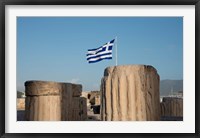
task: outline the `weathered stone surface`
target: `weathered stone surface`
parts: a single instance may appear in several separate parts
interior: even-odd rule
[[[87,111],[86,98],[82,97],[73,97],[72,112],[72,121],[79,121],[86,120],[87,118]]]
[[[45,120],[54,121],[68,121],[73,120],[73,96],[75,92],[77,96],[78,91],[82,91],[82,86],[78,85],[79,86],[74,86],[77,84],[66,83],[62,83],[43,81],[27,81],[26,83],[25,81],[26,103],[25,107],[26,115],[26,120],[37,121],[47,121]]]
[[[81,95],[82,89],[82,85],[78,84],[72,84],[73,97],[80,97]]]
[[[160,105],[161,107],[161,116],[168,116],[179,117],[183,117],[183,100],[182,98],[170,97],[163,97],[163,99]]]
[[[100,91],[92,91],[90,92],[82,92],[82,97],[85,97],[87,99],[87,103],[88,107],[90,105],[100,105],[100,101],[101,103],[100,98]]]
[[[69,121],[72,120],[72,106],[73,102],[72,104],[73,99],[72,99],[73,97],[72,84],[68,83],[62,83],[59,85],[62,85],[62,91],[60,96],[61,96],[61,120],[65,121]]]
[[[46,81],[26,81],[25,84],[26,91],[25,94],[27,96],[32,96],[47,95],[56,95],[60,94],[61,90],[62,92],[62,87],[61,83]]]
[[[159,83],[159,76],[155,68],[151,66],[139,65],[125,65],[123,66],[119,66],[109,67],[105,69],[101,84],[101,116],[102,120],[110,121],[135,120],[149,120],[153,121],[156,120],[160,120],[160,106]]]
[[[25,98],[17,98],[17,110],[25,110]]]
[[[83,97],[87,99],[86,102],[87,100],[87,106],[90,106],[90,103],[88,97],[89,92],[82,92],[81,95],[81,97]]]
[[[90,93],[89,91],[88,98],[91,105],[100,105],[100,91],[91,91]]]
[[[100,95],[96,95],[98,96],[95,96],[95,105],[100,105],[100,101],[101,103],[100,99]]]
[[[27,121],[60,121],[61,119],[61,100],[59,95],[54,95],[56,96],[37,96],[29,97],[31,96],[26,97],[26,104],[25,117]]]

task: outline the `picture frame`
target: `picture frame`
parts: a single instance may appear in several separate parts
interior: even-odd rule
[[[22,0],[9,0],[7,1],[1,1],[1,14],[0,18],[1,24],[0,34],[1,46],[1,50],[0,48],[1,54],[1,81],[0,85],[1,91],[0,97],[1,99],[1,104],[0,109],[1,113],[0,124],[0,131],[1,137],[35,137],[33,136],[42,137],[98,137],[125,137],[136,137],[140,138],[149,137],[179,137],[192,138],[200,136],[199,119],[200,114],[199,113],[199,99],[200,99],[198,91],[199,90],[198,81],[199,76],[198,73],[199,66],[198,64],[199,56],[198,56],[200,41],[200,26],[199,28],[200,20],[200,4],[199,0],[143,0],[132,0],[128,1],[117,0],[113,1],[101,0],[83,0],[85,1],[79,0],[62,0],[58,1],[52,0],[43,0],[39,1],[29,0],[30,1]],[[6,80],[5,76],[6,72],[5,68],[6,62],[6,54],[5,49],[6,45],[5,41],[6,37],[5,26],[6,26],[5,21],[6,15],[5,13],[7,5],[35,5],[33,6],[42,5],[195,5],[195,62],[197,71],[195,76],[195,133],[153,133],[155,134],[149,133],[117,133],[83,133],[85,134],[77,133],[78,134],[72,133],[17,133],[5,133],[5,119],[6,121],[5,110],[6,106],[5,95],[6,91],[5,90]]]

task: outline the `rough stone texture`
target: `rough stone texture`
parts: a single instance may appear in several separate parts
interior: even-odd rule
[[[25,110],[25,98],[17,98],[17,110]]]
[[[156,69],[151,66],[139,65],[126,65],[120,66],[109,67],[105,69],[101,84],[101,119],[108,121],[139,120],[149,120],[153,121],[160,120],[160,106],[159,83],[159,76],[157,73]]]
[[[95,105],[100,105],[100,101],[101,103],[100,99],[100,95],[96,95],[98,96],[95,96]]]
[[[100,91],[93,91],[89,92],[82,92],[82,95],[81,96],[86,98],[87,100],[87,106],[94,105],[100,105],[101,100],[100,99]]]
[[[182,98],[170,97],[164,97],[160,105],[161,105],[161,116],[182,117],[183,117],[183,100]]]
[[[88,97],[89,92],[82,92],[81,95],[81,97],[83,97],[87,99],[86,102],[87,100],[87,106],[90,106],[90,103]]]
[[[68,83],[60,83],[61,86],[62,84],[62,88],[61,92],[62,91],[60,96],[61,96],[61,120],[65,121],[69,121],[72,120],[72,106],[73,102],[72,104],[73,99],[72,99],[73,97],[72,84]]]
[[[72,121],[77,121],[86,120],[87,118],[87,111],[86,98],[82,97],[73,97],[72,112]]]
[[[60,100],[61,100],[59,95],[56,95],[52,96],[37,96],[29,97],[31,96],[26,97],[26,104],[25,117],[27,121],[60,121],[61,119],[61,105]]]
[[[91,91],[90,93],[89,91],[88,98],[91,105],[95,105],[100,104],[100,99],[97,98],[100,96],[100,91]],[[96,100],[97,100],[97,101],[96,102]]]
[[[80,97],[81,95],[82,89],[82,85],[76,84],[72,84],[73,97]]]
[[[86,98],[87,100],[88,98],[88,94],[90,93],[86,91],[87,92],[83,92],[82,91],[81,96]]]
[[[26,103],[25,112],[26,120],[35,121],[67,121],[74,120],[73,117],[73,96],[75,92],[76,97],[81,90],[82,92],[82,86],[74,84],[68,83],[62,83],[43,81],[28,81],[26,82],[25,83]]]
[[[25,84],[25,95],[28,96],[32,96],[47,95],[59,95],[62,91],[62,87],[61,83],[45,81],[26,81]]]

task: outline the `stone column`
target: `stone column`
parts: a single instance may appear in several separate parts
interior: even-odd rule
[[[26,120],[35,121],[67,121],[74,120],[73,117],[73,106],[74,102],[73,101],[73,97],[75,96],[79,97],[81,95],[82,89],[82,85],[73,84],[69,83],[59,83],[55,82],[39,81],[29,81],[25,82],[25,94],[26,92],[25,106]]]
[[[163,99],[161,103],[161,116],[176,117],[183,117],[183,100],[182,98],[172,97],[163,97]]]
[[[160,120],[160,106],[159,83],[159,76],[155,68],[151,66],[141,65],[125,65],[123,66],[119,66],[109,67],[105,69],[101,84],[101,119],[107,121],[129,121],[134,120],[141,121],[145,120],[154,121]]]
[[[62,85],[59,85],[61,84],[55,82],[35,81],[29,81],[25,82],[25,92],[26,96],[25,103],[25,110],[26,120],[29,121],[60,121],[61,119],[61,99]]]
[[[84,97],[73,97],[72,113],[72,121],[77,121],[86,120],[87,118],[87,106],[86,102],[88,102],[85,100],[88,100]]]

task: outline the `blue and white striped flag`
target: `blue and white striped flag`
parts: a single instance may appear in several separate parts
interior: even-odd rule
[[[114,39],[109,42],[98,48],[94,49],[88,49],[87,58],[88,63],[94,63],[100,61],[104,59],[112,59],[112,48],[114,44],[115,39]]]

